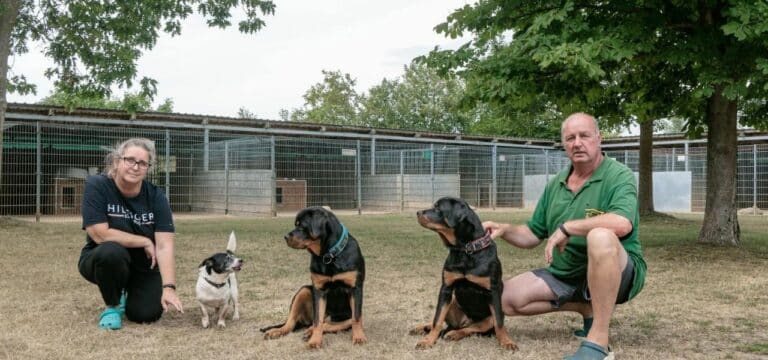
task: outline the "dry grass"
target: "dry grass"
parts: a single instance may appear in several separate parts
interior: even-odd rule
[[[558,359],[574,350],[579,342],[569,334],[579,323],[577,316],[561,313],[528,318],[507,318],[506,327],[521,349],[512,355],[500,349],[494,338],[475,337],[454,343],[440,341],[432,350],[415,351],[416,337],[406,335],[411,326],[431,319],[439,285],[440,270],[446,251],[435,236],[417,225],[413,216],[397,215],[340,216],[361,244],[367,263],[364,315],[368,345],[352,346],[350,333],[325,335],[323,350],[307,351],[299,333],[266,342],[257,328],[284,320],[290,298],[299,286],[309,282],[307,253],[286,248],[281,236],[291,228],[292,218],[260,219],[253,218],[177,219],[177,270],[180,295],[186,307],[185,314],[169,313],[154,325],[127,323],[121,331],[100,331],[96,325],[102,303],[96,287],[81,278],[75,265],[85,237],[77,222],[48,222],[39,224],[0,218],[2,278],[0,288],[0,358],[27,359],[197,359],[216,358],[239,359],[333,358],[416,359],[474,359],[479,358]],[[741,216],[744,246],[737,248],[720,248],[695,244],[701,216],[687,215],[681,220],[655,219],[642,223],[641,234],[650,271],[644,291],[635,300],[617,309],[612,324],[612,347],[618,359],[758,359],[768,354],[768,300],[768,240],[764,232],[768,225],[768,217]],[[206,256],[225,247],[228,232],[233,229],[238,233],[239,254],[248,261],[239,278],[243,310],[240,322],[228,322],[228,328],[204,330],[199,325],[200,310],[193,298],[197,264]],[[499,244],[506,277],[543,264],[542,246],[530,252]],[[530,214],[522,212],[485,212],[481,218],[521,223]]]

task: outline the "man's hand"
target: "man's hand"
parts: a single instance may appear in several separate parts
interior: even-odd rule
[[[499,224],[495,222],[491,221],[486,221],[481,224],[486,232],[490,230],[490,236],[492,239],[496,239],[504,234],[506,230],[506,224]]]
[[[165,313],[172,306],[179,312],[183,313],[183,306],[174,289],[168,288],[163,288],[163,291],[161,299],[161,304]]]
[[[551,264],[553,257],[553,251],[556,246],[561,254],[563,252],[569,240],[569,238],[558,228],[548,239],[544,250],[545,254],[545,260],[547,264]]]
[[[147,258],[151,259],[151,264],[150,269],[151,269],[155,267],[157,263],[156,254],[156,249],[155,245],[151,240],[147,238],[148,245],[147,243],[143,248],[147,257]]]

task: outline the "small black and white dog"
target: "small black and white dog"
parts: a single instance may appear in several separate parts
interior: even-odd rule
[[[221,328],[225,327],[225,316],[232,309],[232,320],[239,320],[238,286],[235,272],[240,271],[243,264],[243,260],[235,256],[236,244],[236,238],[233,230],[229,238],[226,252],[217,253],[206,259],[199,265],[199,274],[196,286],[196,296],[202,311],[202,328],[208,328],[210,324],[209,311],[217,316],[217,325]]]

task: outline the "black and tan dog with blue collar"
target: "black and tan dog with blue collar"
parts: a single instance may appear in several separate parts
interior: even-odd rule
[[[367,342],[363,329],[362,320],[363,287],[365,276],[365,262],[358,243],[332,212],[322,207],[309,207],[300,211],[295,218],[295,228],[284,237],[288,246],[295,249],[307,249],[310,254],[310,273],[312,284],[301,287],[292,298],[288,318],[284,323],[262,328],[265,339],[274,339],[299,329],[306,328],[304,334],[309,348],[317,349],[322,347],[323,334],[352,330],[352,340],[355,345]]]

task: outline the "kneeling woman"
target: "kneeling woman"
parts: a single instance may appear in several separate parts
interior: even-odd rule
[[[171,306],[179,311],[183,311],[182,304],[175,291],[174,226],[169,203],[163,191],[146,180],[149,167],[156,158],[154,142],[143,138],[132,138],[121,143],[107,155],[106,173],[87,177],[82,206],[83,228],[87,233],[86,244],[82,250],[78,264],[79,270],[83,277],[98,286],[106,307],[99,317],[99,327],[114,330],[122,328],[122,314],[130,321],[141,323],[154,322]]]

